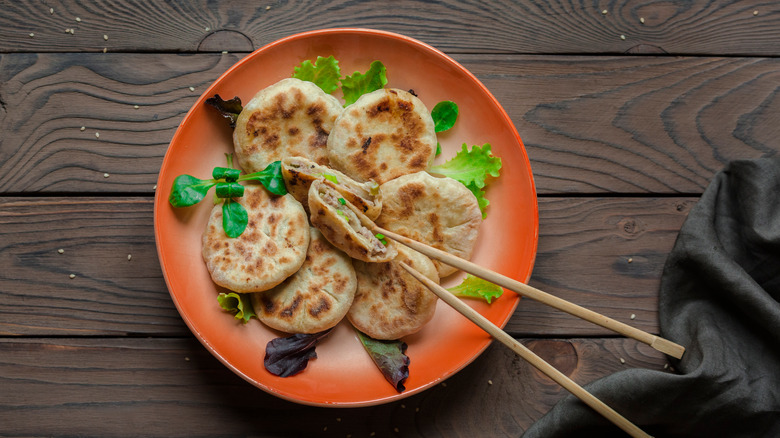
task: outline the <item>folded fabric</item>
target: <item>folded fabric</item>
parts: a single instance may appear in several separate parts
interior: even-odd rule
[[[621,371],[584,386],[587,390],[651,435],[658,437],[780,437],[780,157],[732,162],[716,176],[687,217],[664,267],[659,300],[660,335],[686,347],[686,352],[681,361],[671,360],[676,373],[638,369]],[[572,396],[568,396],[525,432],[524,437],[626,436],[622,431]]]

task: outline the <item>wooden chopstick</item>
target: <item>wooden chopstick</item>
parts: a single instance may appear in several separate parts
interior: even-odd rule
[[[401,262],[402,267],[444,301],[493,337],[508,347],[532,365],[621,429],[633,437],[651,437],[649,435],[552,366],[530,350],[452,294],[441,286],[426,277],[405,263]]]
[[[684,347],[668,340],[643,331],[580,306],[475,264],[469,261],[455,256],[438,249],[382,228],[376,225],[373,232],[382,234],[425,255],[484,279],[502,287],[565,312],[646,344],[659,351],[676,358],[681,359],[685,351]]]

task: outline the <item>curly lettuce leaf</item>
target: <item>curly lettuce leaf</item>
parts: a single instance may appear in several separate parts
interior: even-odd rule
[[[379,61],[373,61],[370,66],[369,70],[364,74],[356,72],[349,76],[344,77],[341,81],[343,94],[345,101],[345,106],[353,103],[362,95],[385,87],[387,83],[386,67]]]
[[[487,143],[480,147],[475,145],[469,150],[464,142],[461,150],[451,159],[440,165],[431,166],[430,173],[450,177],[464,184],[476,196],[484,220],[487,216],[486,209],[489,202],[485,197],[484,190],[488,177],[499,177],[502,164],[501,159],[492,155],[491,145]]]
[[[503,289],[499,286],[478,277],[468,274],[461,284],[457,286],[447,289],[455,295],[461,297],[483,299],[489,304],[495,299],[499,298],[503,293]]]
[[[340,68],[336,59],[332,55],[326,58],[319,56],[313,64],[310,60],[305,60],[298,66],[294,68],[294,73],[292,77],[305,81],[312,82],[318,86],[324,91],[329,94],[338,89],[341,76]]]
[[[311,334],[296,334],[286,337],[275,338],[267,344],[264,360],[264,367],[272,374],[282,377],[288,377],[299,373],[306,368],[309,360],[317,357],[315,348],[319,341],[328,335],[332,330],[332,328],[322,332]]]
[[[240,294],[233,292],[229,293],[220,293],[217,297],[218,302],[222,309],[231,313],[234,313],[235,318],[241,320],[245,325],[251,318],[256,316],[252,305],[251,298],[248,294]]]
[[[409,375],[409,369],[410,359],[405,353],[407,347],[407,343],[397,340],[391,341],[377,340],[372,338],[357,330],[358,337],[371,358],[385,377],[399,393],[405,390],[404,384]]]

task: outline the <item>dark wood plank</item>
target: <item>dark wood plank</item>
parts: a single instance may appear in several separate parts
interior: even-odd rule
[[[493,53],[655,53],[777,56],[780,52],[780,6],[775,2],[742,1],[646,2],[635,0],[605,3],[530,0],[493,2],[441,0],[431,1],[408,0],[391,2],[377,1],[283,1],[179,2],[80,0],[64,0],[44,3],[33,0],[0,2],[0,52],[101,51],[104,47],[111,51],[251,51],[275,40],[301,31],[338,27],[367,27],[403,33],[449,52]]]
[[[506,108],[526,144],[539,193],[661,193],[684,194],[701,193],[713,175],[730,160],[776,154],[780,147],[775,139],[780,134],[774,116],[780,109],[775,86],[780,80],[780,59],[754,58],[590,57],[461,55],[456,58],[479,77]],[[0,192],[141,192],[152,193],[165,150],[183,116],[203,89],[240,58],[235,55],[98,54],[0,55],[0,163]]]
[[[125,436],[129,433],[147,436],[279,436],[365,437],[373,433],[378,437],[516,437],[567,393],[501,345],[493,345],[471,365],[442,384],[400,401],[380,406],[350,409],[306,407],[278,399],[252,386],[233,374],[192,339],[67,339],[0,339],[0,423],[4,434],[15,436]],[[522,340],[526,345],[581,385],[622,369],[634,367],[664,371],[665,359],[652,349],[623,339],[580,339],[576,340]]]
[[[153,234],[153,200],[146,198],[0,198],[0,321],[0,335],[183,335],[188,333],[169,297],[157,257]],[[652,332],[657,332],[657,291],[663,264],[686,214],[695,199],[685,198],[637,199],[633,198],[575,199],[541,198],[540,203],[540,231],[539,248],[531,284],[566,299]],[[508,332],[522,336],[550,336],[611,335],[603,329],[529,300],[523,300],[507,327]]]

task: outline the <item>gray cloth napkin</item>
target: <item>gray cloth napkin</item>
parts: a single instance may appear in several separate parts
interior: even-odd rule
[[[780,157],[731,162],[715,177],[686,219],[664,268],[659,299],[660,335],[686,347],[682,361],[671,360],[678,374],[640,369],[624,370],[586,385],[586,389],[648,433],[657,437],[780,437]],[[591,434],[601,437],[627,435],[570,394],[525,432],[524,437],[565,437]]]

